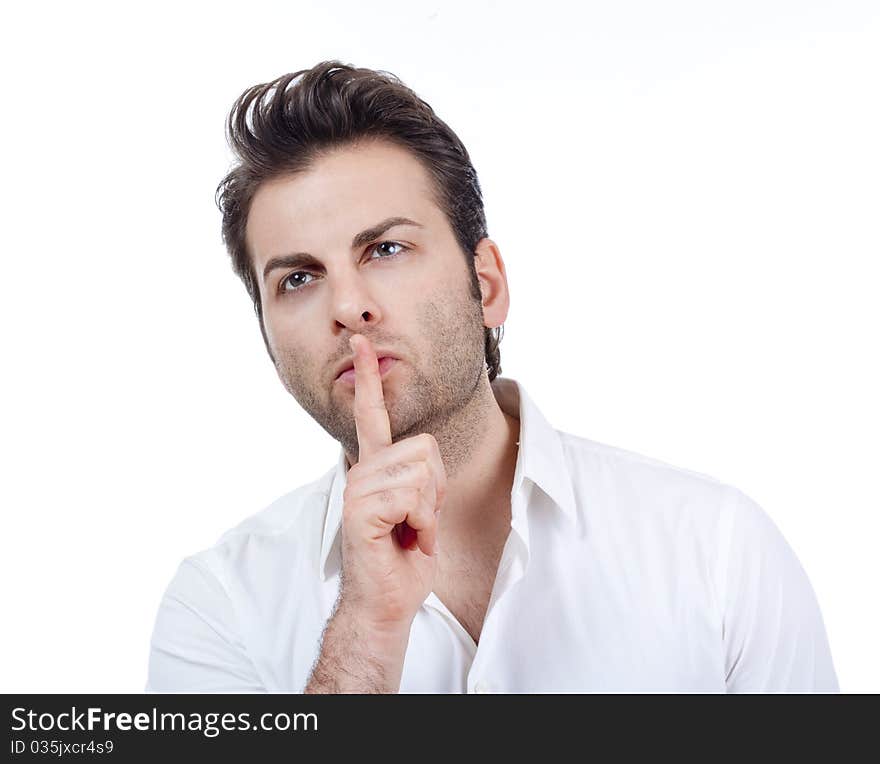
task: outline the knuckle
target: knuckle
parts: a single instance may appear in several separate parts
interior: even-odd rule
[[[396,463],[388,465],[384,469],[384,474],[389,478],[393,478],[406,471],[407,465],[400,463]]]
[[[418,489],[410,489],[407,493],[407,516],[413,520],[412,524],[420,529],[424,529],[429,519],[428,513],[425,510],[425,501],[423,492]]]
[[[423,461],[417,463],[414,468],[415,474],[415,478],[420,485],[423,485],[430,481],[431,477],[431,469],[428,463]]]

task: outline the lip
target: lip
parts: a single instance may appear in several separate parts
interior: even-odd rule
[[[378,359],[379,363],[380,378],[384,379],[399,360],[389,356],[383,356]],[[347,386],[354,387],[356,378],[354,368],[344,371],[335,381]]]
[[[354,368],[353,357],[352,357],[340,363],[336,370],[336,375],[334,379],[338,382],[342,377],[343,373]],[[386,358],[392,361],[397,361],[399,360],[393,353],[379,349],[376,353],[377,360],[380,362]],[[388,369],[381,370],[381,362],[380,364],[381,377],[384,376]],[[391,363],[388,367],[393,366]]]

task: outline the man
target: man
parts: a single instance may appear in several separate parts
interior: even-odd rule
[[[297,489],[227,533],[212,547],[184,560],[164,595],[153,634],[148,691],[460,692],[838,690],[821,614],[808,578],[775,525],[746,494],[710,478],[553,429],[517,381],[501,378],[498,344],[510,303],[505,268],[498,246],[487,235],[480,188],[465,147],[429,107],[392,75],[330,62],[245,91],[230,113],[229,136],[239,161],[218,189],[225,243],[252,298],[270,358],[285,388],[341,446],[338,464],[320,479]]]

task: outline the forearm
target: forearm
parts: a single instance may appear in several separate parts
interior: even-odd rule
[[[304,691],[308,694],[327,693],[395,693],[399,691],[404,659],[409,636],[409,626],[384,629],[379,629],[366,623],[355,611],[340,605],[328,621],[324,631],[320,652]]]

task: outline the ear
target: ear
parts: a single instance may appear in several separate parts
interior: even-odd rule
[[[494,328],[503,324],[507,317],[509,309],[509,291],[504,263],[499,250],[495,242],[488,238],[482,238],[476,247],[474,264],[482,295],[482,305],[484,317],[484,325],[488,328]]]

